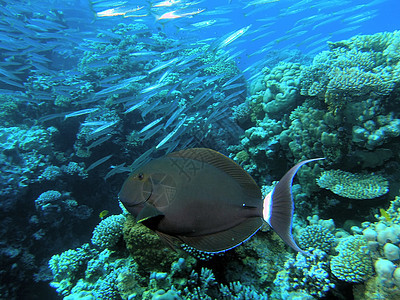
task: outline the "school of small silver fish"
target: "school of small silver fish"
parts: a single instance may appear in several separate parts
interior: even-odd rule
[[[324,50],[329,39],[361,33],[361,25],[374,19],[378,14],[378,6],[388,0],[348,1],[317,1],[313,0],[289,1],[270,0],[226,1],[224,5],[209,8],[203,0],[158,0],[145,1],[91,0],[85,12],[67,4],[55,8],[35,7],[35,12],[22,2],[4,2],[0,14],[0,91],[38,106],[55,101],[56,96],[70,98],[70,106],[66,109],[43,114],[38,120],[43,123],[59,120],[63,122],[79,122],[80,132],[86,134],[84,147],[89,153],[102,144],[114,141],[114,133],[121,129],[122,118],[140,117],[136,132],[125,133],[135,134],[142,144],[150,140],[153,146],[143,153],[137,153],[136,160],[131,165],[119,164],[110,168],[106,178],[122,172],[126,172],[149,160],[157,151],[167,154],[178,148],[195,146],[203,142],[209,133],[223,127],[231,107],[241,102],[247,91],[246,81],[259,76],[262,68],[268,64],[268,54],[278,45],[282,50],[301,47],[310,54]],[[122,41],[124,35],[110,29],[104,29],[108,23],[119,21],[128,24],[146,24],[147,28],[130,32],[138,37],[140,48],[126,54],[126,58],[147,66],[142,71],[130,74],[114,73],[98,78],[95,86],[84,87],[83,76],[103,69],[109,65],[109,59],[119,54],[114,51],[98,54],[80,69],[72,66],[54,65],[53,57],[62,57],[67,60],[86,53],[94,53],[94,45],[105,45]],[[208,74],[203,70],[211,67],[214,62],[199,64],[202,55],[212,55],[215,61],[237,65],[245,57],[253,58],[255,62],[228,78],[217,74]],[[173,32],[177,38],[165,48],[156,43],[152,35],[158,31]],[[87,161],[87,172],[109,162],[116,163],[111,152]],[[106,112],[103,105],[111,99],[119,106],[120,112],[116,117],[103,118]],[[237,27],[229,15],[240,10],[244,19],[248,18],[248,25]],[[41,88],[32,89],[27,82],[30,76],[48,78]],[[189,48],[206,46],[206,52],[183,56]],[[246,43],[260,43],[260,48],[252,53],[246,53]],[[203,37],[204,31],[216,29],[216,36]],[[328,37],[319,31],[329,27],[334,28]],[[181,102],[174,100],[184,91],[186,97]],[[266,16],[255,20],[253,16],[261,13]],[[83,88],[87,92],[83,98],[78,95]],[[172,83],[169,79],[177,74],[179,78]],[[164,99],[160,100],[160,94],[164,95]],[[132,90],[139,91],[133,95]]]

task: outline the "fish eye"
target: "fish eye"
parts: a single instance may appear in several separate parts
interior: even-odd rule
[[[139,173],[138,176],[137,176],[139,180],[143,180],[144,178],[144,174],[143,173]]]

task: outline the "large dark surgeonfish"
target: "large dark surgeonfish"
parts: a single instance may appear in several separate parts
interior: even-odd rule
[[[263,224],[263,220],[267,221],[280,237],[293,249],[305,253],[296,245],[291,233],[292,229],[293,203],[291,192],[292,180],[298,169],[304,164],[319,159],[312,159],[301,162],[296,165],[285,174],[269,195],[263,201],[260,189],[250,175],[232,160],[216,151],[204,148],[193,148],[172,153],[160,158],[153,160],[133,172],[124,183],[118,197],[127,210],[141,223],[153,230],[166,242],[172,246],[178,243],[187,245],[203,252],[212,253],[222,252],[233,248],[244,242],[259,230]]]

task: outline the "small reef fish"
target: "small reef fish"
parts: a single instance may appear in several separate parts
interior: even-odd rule
[[[220,49],[230,44],[237,39],[243,35],[249,30],[252,25],[248,25],[248,26],[242,28],[232,33],[223,40],[222,41],[218,46],[217,49]]]
[[[281,0],[253,0],[255,1],[250,1],[244,8],[244,9],[251,6],[261,5],[271,3],[278,2]]]
[[[88,151],[93,148],[94,148],[102,144],[112,138],[112,135],[107,135],[103,137],[96,140],[92,143],[85,148],[88,150]]]
[[[180,0],[167,0],[160,2],[153,5],[151,6],[154,7],[170,7],[176,4],[178,4],[182,1]]]
[[[187,116],[185,116],[175,128],[163,139],[159,142],[155,148],[158,149],[160,148],[175,135],[176,135],[178,131],[185,122],[187,118]]]
[[[144,100],[141,101],[133,105],[124,112],[124,114],[130,113],[131,112],[135,110],[144,105],[144,104],[148,101],[144,99]]]
[[[139,6],[137,7],[128,9],[124,7],[119,7],[108,9],[105,10],[97,13],[97,16],[100,17],[107,17],[120,16],[124,16],[130,13],[139,11],[140,10],[144,8],[144,6],[140,7]]]
[[[108,122],[101,126],[97,128],[89,134],[92,135],[98,134],[98,133],[103,131],[113,126],[119,122],[117,121],[111,121],[113,122]]]
[[[106,156],[96,161],[89,166],[86,170],[87,172],[93,169],[102,164],[111,158],[114,155],[110,155]]]
[[[380,209],[381,216],[385,218],[385,220],[389,222],[393,220],[392,219],[388,213],[387,212],[387,211],[381,208]]]
[[[80,125],[82,126],[100,126],[104,125],[108,123],[107,121],[88,121],[90,122],[85,122]]]
[[[160,16],[157,16],[156,19],[157,21],[162,20],[176,19],[184,17],[191,16],[198,14],[206,10],[204,9],[198,9],[198,10],[186,13],[178,13],[179,10],[175,10],[173,11],[167,12]]]
[[[142,129],[139,133],[142,133],[148,130],[158,124],[163,118],[164,117],[161,117],[153,121],[147,125],[143,128]]]
[[[99,110],[99,108],[91,108],[89,109],[85,109],[70,113],[66,115],[65,114],[64,120],[69,118],[74,117],[80,116],[88,114],[95,112]]]
[[[164,129],[168,128],[180,115],[184,110],[185,108],[183,107],[175,111],[167,121],[164,126]]]
[[[135,217],[136,221],[143,224],[157,233],[162,240],[172,247],[178,244],[185,244],[198,250],[208,253],[216,253],[223,252],[238,246],[251,237],[262,227],[265,220],[287,244],[295,250],[304,253],[296,244],[291,234],[293,211],[293,201],[291,191],[292,180],[299,168],[303,165],[322,158],[305,160],[297,164],[286,173],[272,191],[262,200],[262,192],[251,176],[232,160],[220,153],[206,148],[194,148],[171,153],[166,156],[151,161],[135,170],[125,181],[118,195],[120,200],[127,210]]]
[[[161,125],[156,126],[153,128],[147,131],[143,137],[142,138],[142,134],[141,137],[140,135],[142,142],[146,141],[155,135],[160,132],[160,131],[163,127],[163,124],[159,124]]]
[[[147,163],[151,160],[151,156],[154,151],[154,148],[151,148],[145,152],[138,157],[130,166],[127,166],[132,170],[130,171],[135,170],[139,168],[143,165]]]
[[[176,57],[168,61],[162,63],[155,67],[149,71],[149,74],[151,74],[153,73],[164,69],[171,65],[175,64],[180,58],[178,57]]]
[[[123,89],[126,89],[131,83],[140,81],[141,80],[147,77],[148,76],[142,75],[138,76],[136,76],[126,79],[122,81],[118,84],[102,90],[96,93],[96,95],[104,95],[112,93],[115,93]]]
[[[108,210],[104,210],[99,213],[99,217],[102,219],[108,215]]]
[[[112,176],[116,175],[117,174],[127,172],[131,173],[132,170],[128,167],[125,166],[126,163],[124,163],[119,165],[113,166],[111,166],[111,170],[108,172],[104,178],[105,181]]]
[[[208,20],[195,23],[191,24],[191,26],[198,28],[204,28],[212,25],[216,23],[218,21],[214,19],[210,20]]]

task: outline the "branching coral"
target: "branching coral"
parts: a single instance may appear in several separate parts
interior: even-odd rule
[[[331,281],[329,277],[329,268],[328,257],[326,253],[320,250],[314,250],[311,256],[306,256],[300,253],[297,254],[296,259],[291,258],[285,262],[285,269],[279,272],[274,282],[275,285],[280,286],[280,294],[275,296],[281,299],[287,299],[292,292],[301,292],[307,295],[317,297],[319,298],[324,296],[329,290],[335,286]]]
[[[297,239],[300,247],[304,250],[309,248],[314,249],[319,249],[327,253],[329,253],[335,241],[334,235],[325,227],[321,225],[311,225],[304,228],[301,232]]]
[[[76,249],[71,249],[66,251],[59,255],[53,255],[49,262],[49,267],[53,275],[53,281],[51,284],[52,287],[56,288],[58,292],[64,296],[68,294],[76,282],[84,272],[87,262],[98,253],[96,250],[90,248],[89,244],[85,244],[81,247]]]
[[[335,249],[340,253],[331,259],[331,263],[330,267],[332,272],[338,279],[349,282],[358,283],[367,280],[373,273],[372,259],[365,239],[361,236],[350,236],[343,239]]]
[[[220,290],[221,294],[224,299],[227,298],[227,299],[238,300],[244,299],[249,300],[267,300],[268,296],[266,292],[261,294],[257,292],[254,288],[250,286],[242,285],[242,283],[238,282],[232,282],[228,285],[230,286],[222,285],[221,283]]]
[[[91,240],[93,244],[97,246],[102,250],[115,246],[122,236],[122,231],[124,224],[125,220],[125,216],[121,214],[122,215],[116,215],[110,216],[100,222],[95,228],[93,232],[93,235]]]

